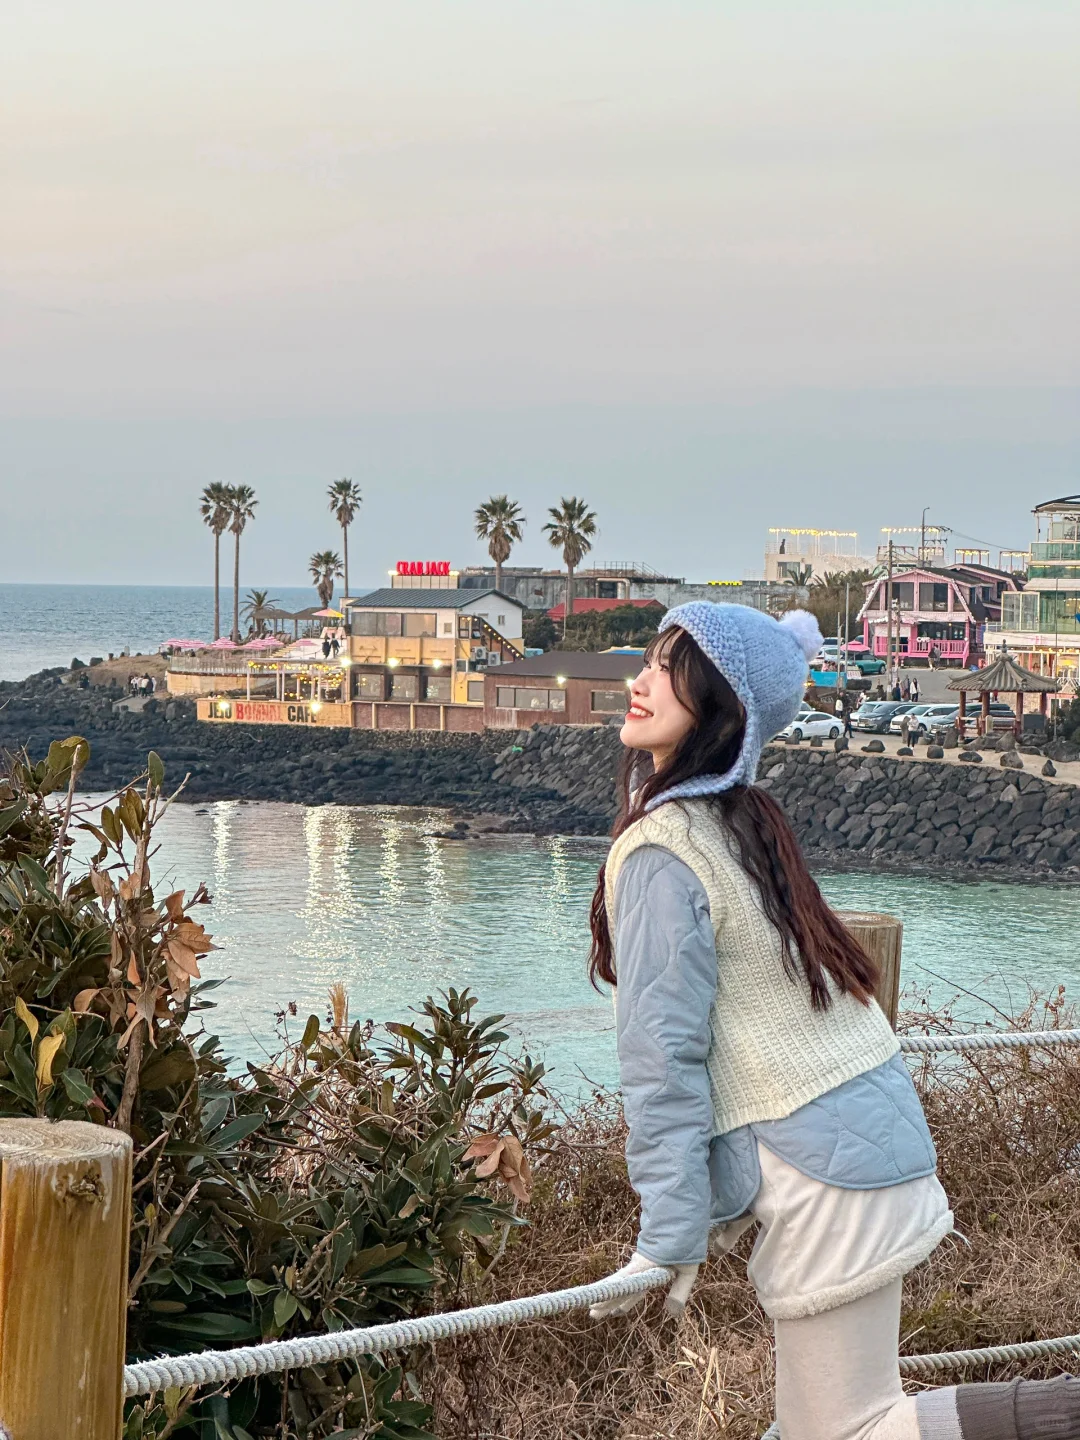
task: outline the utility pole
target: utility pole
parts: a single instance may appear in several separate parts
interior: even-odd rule
[[[890,533],[887,555],[887,583],[886,588],[887,634],[886,671],[887,683],[890,689],[893,682],[893,628],[894,624],[893,607],[893,581],[894,559],[893,541]]]
[[[930,506],[923,507],[921,522],[921,540],[919,554],[919,566],[926,565],[926,548],[925,544],[926,528],[926,515]]]
[[[845,581],[845,590],[844,625],[843,658],[844,687],[846,690],[846,676],[848,661],[850,594],[850,581]]]

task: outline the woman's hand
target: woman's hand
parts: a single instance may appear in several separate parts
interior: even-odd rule
[[[699,1269],[698,1265],[663,1266],[635,1251],[629,1262],[608,1278],[617,1278],[637,1275],[656,1268],[666,1269],[674,1278],[665,1301],[665,1311],[674,1316],[682,1315]],[[590,1319],[598,1320],[626,1314],[643,1299],[647,1291],[594,1305],[589,1310]]]

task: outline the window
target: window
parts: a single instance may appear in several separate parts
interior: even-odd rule
[[[484,699],[484,684],[483,680],[471,680],[467,682],[467,699],[469,703],[482,703]]]
[[[443,623],[442,628],[442,632],[444,636],[453,636],[454,630],[453,621],[448,621]]]
[[[404,623],[403,634],[407,637],[433,637],[437,634],[435,614],[417,613],[406,613],[403,617]]]
[[[521,710],[559,712],[565,712],[566,693],[562,688],[498,686],[496,694],[496,703],[499,708],[515,708]]]
[[[911,610],[914,606],[914,582],[894,582],[892,588],[892,596],[894,605],[898,605],[900,609]]]
[[[944,611],[948,610],[948,594],[949,588],[947,584],[935,582],[931,583],[923,582],[919,584],[919,609],[923,610]]]
[[[364,636],[389,636],[396,637],[402,635],[402,614],[397,612],[373,611],[358,611],[353,610],[352,615],[352,634]]]
[[[419,677],[415,675],[395,673],[391,678],[391,700],[414,702],[419,698]]]
[[[625,687],[619,690],[609,690],[591,691],[590,708],[592,712],[615,713],[621,713],[627,711],[629,690]]]
[[[459,638],[469,638],[471,631],[471,618],[463,616],[458,618],[458,634]]]
[[[452,698],[452,684],[450,675],[426,676],[425,685],[425,700],[443,703],[450,702]]]
[[[501,626],[505,626],[506,622],[506,616],[501,614],[496,617],[496,623]]]
[[[385,678],[383,674],[359,673],[354,672],[354,694],[355,698],[379,701],[385,699]]]
[[[465,660],[457,660],[455,663],[455,670],[460,673],[468,670],[468,662]]]

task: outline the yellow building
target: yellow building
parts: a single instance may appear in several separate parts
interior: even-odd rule
[[[483,723],[484,675],[491,668],[522,658],[523,605],[494,590],[392,587],[349,601],[341,625],[328,624],[318,637],[299,640],[248,665],[243,698],[217,697],[198,702],[201,719],[221,722],[311,724],[383,729],[480,729]]]

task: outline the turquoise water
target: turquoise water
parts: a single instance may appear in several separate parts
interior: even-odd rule
[[[545,1058],[557,1088],[579,1092],[587,1078],[610,1084],[615,1072],[611,1001],[592,992],[585,977],[588,903],[604,847],[596,841],[561,837],[505,837],[463,842],[433,837],[447,823],[443,812],[383,807],[348,807],[222,802],[202,807],[175,806],[165,820],[156,868],[189,889],[205,879],[215,899],[203,922],[222,948],[207,958],[203,973],[226,978],[212,1022],[236,1057],[256,1059],[272,1048],[279,1015],[295,1003],[301,1028],[307,1013],[325,1011],[327,987],[341,979],[350,991],[352,1018],[399,1019],[426,995],[450,986],[473,988],[486,1012],[505,1011],[520,1042]],[[1045,991],[1063,981],[1070,993],[1080,992],[1080,888],[840,874],[818,877],[837,908],[885,910],[904,918],[904,980],[944,998],[962,986],[964,1014],[989,1017],[988,1002],[1010,1009],[1023,1005],[1030,987]]]

